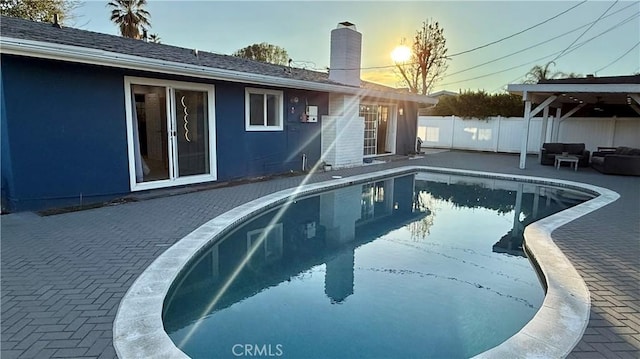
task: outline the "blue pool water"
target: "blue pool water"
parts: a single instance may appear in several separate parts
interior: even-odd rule
[[[348,187],[297,200],[279,217],[279,208],[270,210],[242,224],[196,259],[175,284],[165,301],[164,328],[176,345],[193,358],[265,356],[299,358],[411,358],[415,357],[456,358],[470,357],[498,345],[517,332],[535,315],[543,300],[544,292],[536,273],[522,251],[522,229],[528,223],[589,199],[587,195],[564,189],[485,179],[418,174]]]

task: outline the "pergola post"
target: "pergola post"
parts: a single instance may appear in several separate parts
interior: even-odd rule
[[[525,169],[529,133],[531,118],[544,109],[547,109],[548,107],[557,97],[556,95],[552,95],[546,99],[534,109],[531,111],[531,101],[530,96],[525,91],[523,94],[523,99],[525,102],[524,127],[524,131],[521,150],[520,158],[520,162],[519,169]]]
[[[521,235],[523,227],[520,221],[520,214],[522,211],[522,201],[524,189],[524,184],[519,182],[518,187],[516,194],[516,202],[514,208],[514,215],[513,222],[512,237],[517,237]]]
[[[556,108],[556,115],[552,124],[551,138],[549,142],[557,142],[557,138],[559,129],[561,114],[561,107]]]
[[[586,105],[586,103],[581,103],[583,104],[579,104],[575,107],[560,117],[558,117],[558,120],[557,127],[554,132],[554,139],[553,143],[558,141],[559,132],[559,128],[562,122],[574,114]]]
[[[538,112],[545,110],[541,134],[541,142],[557,142],[562,140],[559,133],[559,128],[565,120],[587,105],[594,105],[600,103],[604,103],[612,105],[627,105],[636,112],[640,114],[640,83],[638,79],[640,75],[625,76],[595,77],[586,79],[574,78],[550,80],[535,84],[510,84],[506,87],[509,93],[521,95],[525,106],[519,165],[519,169],[525,169],[528,146],[528,139],[532,117],[535,117]],[[557,101],[555,115],[551,121],[551,126],[549,126],[548,112],[544,108]],[[535,103],[548,96],[546,100],[534,109],[530,104]]]
[[[545,141],[547,136],[547,132],[549,113],[549,108],[548,106],[543,109],[543,117],[542,122],[541,131],[538,148],[542,148],[542,146]],[[539,153],[539,159],[541,155],[541,150]]]
[[[520,157],[519,168],[521,169],[525,169],[526,163],[526,159],[528,144],[529,131],[531,119],[531,101],[527,93],[523,93],[523,99],[525,100],[524,119],[524,124],[522,141]]]

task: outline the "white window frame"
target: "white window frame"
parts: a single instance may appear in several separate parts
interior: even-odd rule
[[[283,131],[284,117],[284,96],[283,91],[258,88],[253,88],[247,87],[245,90],[245,127],[246,131]],[[263,121],[264,125],[250,125],[250,94],[258,94],[263,95],[264,117]],[[266,125],[267,119],[267,104],[266,95],[273,95],[278,97],[278,111],[279,115],[277,119],[278,123],[276,126],[270,126]]]
[[[161,188],[215,181],[217,180],[216,148],[215,105],[215,89],[213,85],[148,78],[124,76],[125,109],[127,132],[130,188],[131,192]],[[140,85],[166,87],[167,93],[167,114],[171,114],[171,95],[174,89],[185,90],[203,91],[207,93],[207,109],[209,136],[209,169],[210,173],[205,174],[181,177],[175,177],[172,170],[170,173],[170,178],[161,180],[137,183],[136,178],[136,172],[134,142],[133,123],[133,113],[132,109],[134,105],[132,96],[131,85]],[[168,141],[168,148],[170,158],[176,150],[172,141]]]
[[[266,263],[270,263],[282,259],[284,251],[283,234],[283,227],[282,223],[278,223],[262,228],[253,230],[246,232],[247,254],[251,253],[253,247],[258,239],[264,236],[260,245],[262,248],[263,256]],[[274,256],[270,250],[273,241],[277,242],[276,248],[280,249]]]

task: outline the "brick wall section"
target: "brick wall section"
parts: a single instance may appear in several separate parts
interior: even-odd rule
[[[329,99],[329,116],[323,116],[322,121],[322,128],[321,145],[324,161],[330,164],[335,168],[340,168],[358,166],[362,164],[363,154],[364,130],[364,119],[359,116],[359,98],[356,96],[351,96],[334,94],[330,94]]]

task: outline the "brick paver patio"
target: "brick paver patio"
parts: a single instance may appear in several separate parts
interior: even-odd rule
[[[154,199],[46,217],[30,213],[21,213],[1,216],[1,355],[2,359],[71,357],[115,358],[112,342],[112,325],[120,300],[135,278],[166,248],[208,220],[236,206],[269,193],[297,185],[303,177],[297,176]],[[318,174],[312,177],[311,182],[327,180],[332,174],[345,176],[410,164],[435,166],[558,178],[588,183],[612,189],[622,195],[618,201],[564,226],[553,233],[557,243],[574,264],[587,283],[592,296],[592,307],[589,325],[582,340],[570,356],[576,358],[639,358],[640,351],[640,178],[604,175],[589,169],[572,170],[541,166],[531,157],[526,170],[517,169],[518,157],[514,155],[462,152],[444,152],[426,155],[424,159],[401,161]]]

